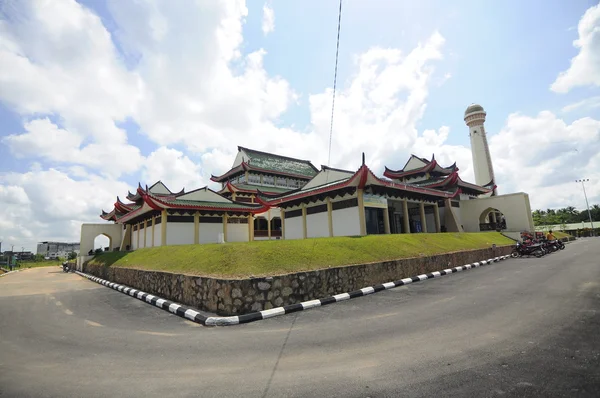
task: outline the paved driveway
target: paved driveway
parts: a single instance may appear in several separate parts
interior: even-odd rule
[[[540,259],[510,259],[492,265],[343,302],[254,323],[229,327],[203,327],[73,274],[64,274],[59,267],[26,270],[0,278],[0,395],[4,397],[320,397],[541,396],[600,397],[600,237],[574,242],[565,250]]]

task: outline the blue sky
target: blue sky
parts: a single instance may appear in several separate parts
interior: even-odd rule
[[[549,1],[538,0],[526,1],[481,2],[467,0],[447,2],[429,0],[416,2],[375,0],[367,3],[355,0],[343,2],[343,13],[338,75],[338,84],[342,85],[351,78],[353,57],[375,45],[409,51],[433,31],[439,30],[447,41],[444,65],[437,70],[438,80],[447,72],[452,75],[443,85],[431,89],[425,115],[418,125],[422,130],[446,125],[452,128],[447,143],[469,145],[461,112],[472,102],[481,103],[488,111],[487,128],[491,135],[501,128],[507,115],[514,112],[532,114],[547,109],[559,113],[562,107],[600,93],[599,88],[579,88],[566,94],[554,94],[548,89],[558,73],[568,68],[570,60],[577,52],[572,43],[577,37],[576,25],[586,9],[597,3],[591,0]],[[261,29],[263,1],[248,1],[248,17],[243,27],[244,37],[243,52],[248,53],[263,48],[268,52],[263,64],[269,74],[283,76],[301,96],[298,104],[292,107],[277,121],[280,126],[294,125],[302,131],[310,126],[307,95],[332,86],[338,11],[338,2],[309,0],[301,2],[271,1],[277,20],[277,32],[265,37]],[[0,136],[19,133],[23,116],[11,111],[5,104],[0,104]],[[98,0],[79,1],[99,15],[112,34],[117,27],[105,2]],[[0,166],[3,170],[26,171],[30,162],[16,159],[4,144],[0,149]],[[144,155],[150,154],[157,146],[137,133],[138,124],[129,122],[127,126],[130,142],[139,147]],[[591,112],[574,112],[564,116],[564,120],[570,121],[585,114],[597,118],[600,114],[600,107]],[[136,64],[124,54],[120,54],[131,64]]]
[[[0,43],[6,69],[0,69],[0,202],[6,203],[0,236],[26,240],[75,237],[76,233],[58,230],[92,219],[140,181],[149,185],[160,178],[176,190],[207,185],[209,175],[225,172],[239,145],[312,159],[317,166],[326,162],[330,107],[339,3],[335,1],[258,1],[236,2],[175,3],[89,0],[41,6],[35,0],[8,1],[0,10],[0,30],[9,40]],[[580,195],[568,187],[574,175],[598,180],[593,156],[566,174],[564,170],[574,164],[564,152],[592,153],[600,136],[600,61],[592,56],[600,38],[592,35],[582,49],[574,46],[583,25],[600,26],[600,17],[581,23],[585,11],[595,9],[599,2],[587,0],[553,1],[373,1],[345,0],[343,4],[338,77],[339,105],[335,116],[332,166],[354,168],[364,150],[374,170],[380,174],[384,166],[402,167],[410,153],[429,157],[434,152],[445,162],[458,161],[465,179],[472,179],[468,132],[462,119],[464,110],[472,101],[482,104],[488,113],[486,122],[496,169],[504,192],[532,191],[532,207],[582,206]],[[96,199],[72,214],[56,218],[61,196],[44,201],[32,189],[38,178],[49,184],[56,177],[69,196],[81,200],[81,192],[97,191]],[[561,72],[568,71],[577,55],[585,76],[574,68],[559,90],[550,89]],[[264,6],[273,9],[274,30],[264,33]],[[23,227],[22,221],[35,216],[41,221],[37,232]],[[600,184],[592,181],[589,190],[592,202],[600,202]],[[530,165],[523,157],[543,160]],[[14,211],[14,203],[28,208]]]

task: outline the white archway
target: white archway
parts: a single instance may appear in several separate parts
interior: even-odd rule
[[[104,233],[97,235],[94,239],[94,251],[100,249],[103,251],[112,251],[113,249],[113,244],[111,236],[105,233]]]

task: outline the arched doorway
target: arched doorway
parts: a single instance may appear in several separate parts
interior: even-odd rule
[[[507,222],[505,216],[499,209],[489,207],[480,214],[479,221],[480,231],[501,231],[507,229]]]
[[[112,246],[112,240],[111,236],[105,233],[97,235],[94,239],[93,254],[115,250]],[[88,255],[91,253],[87,253]]]

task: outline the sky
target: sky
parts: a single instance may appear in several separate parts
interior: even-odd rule
[[[282,1],[278,0],[207,0],[167,2],[158,0],[0,0],[0,239],[4,248],[34,250],[38,240],[78,241],[82,222],[102,222],[98,215],[139,186],[162,180],[172,191],[216,186],[208,179],[229,170],[239,146],[310,160],[317,166],[327,165],[339,4],[337,0]],[[528,192],[533,208],[586,207],[581,185],[574,180],[589,179],[585,186],[590,203],[600,203],[600,6],[596,0],[417,1],[343,0],[339,56],[330,166],[354,170],[360,166],[363,151],[369,168],[381,176],[385,167],[401,168],[411,154],[436,159],[445,166],[457,162],[462,179],[474,181],[468,130],[462,118],[470,103],[480,103],[487,112],[486,127],[499,193]]]

